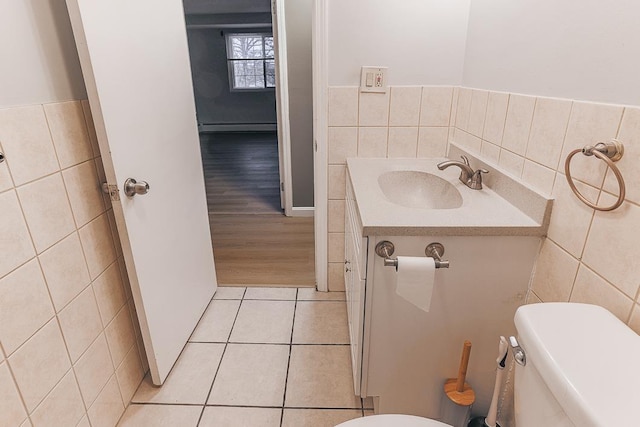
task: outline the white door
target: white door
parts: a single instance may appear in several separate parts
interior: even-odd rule
[[[112,202],[154,384],[160,385],[166,378],[217,287],[205,195],[182,0],[108,0],[67,0],[68,7],[109,184],[118,184],[120,200]],[[127,197],[122,190],[126,178],[149,182],[149,194]]]

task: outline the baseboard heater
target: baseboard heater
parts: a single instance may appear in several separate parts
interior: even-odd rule
[[[256,132],[277,131],[277,123],[259,123],[257,124],[199,124],[198,127],[199,133],[229,132]]]

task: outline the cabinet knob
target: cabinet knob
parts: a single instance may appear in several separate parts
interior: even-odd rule
[[[350,272],[351,271],[347,266],[345,269],[345,272]]]

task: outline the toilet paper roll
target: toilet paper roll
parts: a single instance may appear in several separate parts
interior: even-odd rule
[[[397,283],[396,294],[427,313],[430,308],[435,277],[435,262],[433,258],[429,257],[408,257],[398,256],[397,279]]]

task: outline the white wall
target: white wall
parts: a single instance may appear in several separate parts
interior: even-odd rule
[[[469,0],[329,0],[329,84],[333,86],[358,85],[361,65],[389,66],[389,85],[461,85],[469,5]]]
[[[285,16],[288,70],[289,113],[290,119],[291,151],[291,163],[293,182],[293,207],[310,207],[314,205],[313,124],[312,62],[311,49],[312,0],[285,0]]]
[[[253,124],[276,123],[276,105],[275,94],[273,90],[259,91],[230,91],[230,87],[225,37],[221,35],[221,30],[214,28],[192,29],[187,31],[198,122],[204,124]],[[269,32],[270,28],[226,28],[223,33],[246,32]]]
[[[0,44],[0,57],[2,61],[0,68],[0,108],[86,98],[83,80],[65,3],[61,0],[0,0],[0,36],[3,40]]]
[[[614,2],[604,2],[600,0],[562,0],[543,2],[532,0],[473,0],[471,4],[463,86],[528,94],[625,104],[640,105],[640,85],[637,80],[640,75],[640,27],[637,22],[640,15],[640,2],[633,0],[618,0]]]

